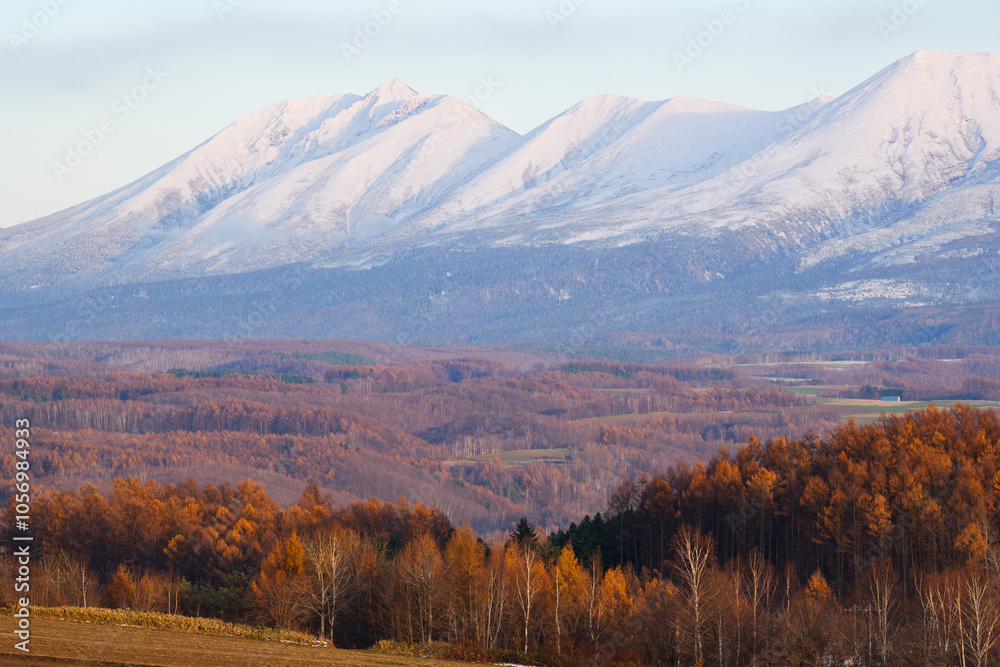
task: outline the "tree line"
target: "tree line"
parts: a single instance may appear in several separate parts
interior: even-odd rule
[[[417,503],[368,501],[339,508],[314,485],[285,510],[254,482],[220,486],[115,480],[105,495],[88,485],[76,491],[47,491],[34,500],[33,521],[43,565],[32,581],[40,603],[153,609],[302,629],[331,639],[338,646],[366,647],[387,640],[412,644],[447,642],[472,658],[503,649],[523,653],[544,664],[756,665],[771,664],[994,664],[1000,657],[1000,422],[995,411],[959,407],[953,410],[926,409],[861,426],[852,422],[821,438],[750,440],[736,451],[721,451],[705,464],[678,464],[659,475],[625,481],[612,491],[605,511],[543,537],[526,518],[511,527],[504,540],[486,541],[467,526],[455,527],[443,512]]]

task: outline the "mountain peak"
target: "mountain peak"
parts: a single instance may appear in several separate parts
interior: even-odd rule
[[[994,233],[1000,166],[1000,56],[981,53],[947,54],[924,50],[900,60],[831,103],[826,97],[780,112],[764,112],[687,96],[651,102],[611,94],[588,98],[520,137],[457,98],[417,92],[393,78],[366,94],[287,101],[248,115],[189,153],[116,192],[53,216],[0,232],[0,247],[18,258],[0,269],[0,286],[47,284],[73,259],[73,285],[251,272],[302,262],[324,267],[358,265],[437,244],[527,246],[548,243],[637,243],[646,239],[751,233],[757,248],[804,253],[803,268],[857,252],[896,247],[927,237],[934,241],[905,247],[916,257],[956,248],[963,241]],[[993,245],[968,250],[992,258]]]
[[[947,53],[935,50],[923,49],[913,53],[907,58],[920,62],[930,62],[939,61],[945,59],[949,59],[962,54],[952,53]]]
[[[949,76],[955,72],[979,70],[1000,70],[1000,56],[987,52],[970,52],[948,53],[930,50],[920,50],[898,61],[887,69],[899,72],[919,72],[926,76]]]
[[[375,97],[384,101],[403,101],[417,94],[418,93],[397,78],[392,78],[379,86],[366,95],[369,97]]]
[[[927,50],[922,50],[900,59],[837,99],[838,108],[867,108],[868,123],[893,115],[920,114],[935,110],[963,108],[956,117],[982,114],[982,120],[989,118],[991,123],[996,115],[996,105],[992,102],[1000,88],[1000,55],[986,52],[949,53]],[[974,104],[976,109],[964,108],[964,104]]]
[[[995,58],[995,54],[987,52],[967,51],[969,52],[945,52],[933,50],[919,50],[902,60],[912,60],[921,63],[943,63],[952,64],[958,62],[965,62]]]

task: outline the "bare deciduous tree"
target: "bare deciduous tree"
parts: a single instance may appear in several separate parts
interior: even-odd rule
[[[985,667],[990,664],[990,655],[998,641],[998,626],[1000,626],[1000,609],[995,592],[984,574],[980,572],[972,572],[967,576],[964,588],[964,645],[970,661],[976,667]]]
[[[420,635],[422,643],[426,644],[431,641],[438,626],[441,597],[441,586],[444,572],[443,561],[437,546],[431,538],[425,534],[409,543],[399,559],[400,575],[414,602],[416,615],[419,620]]]
[[[674,569],[682,584],[681,589],[685,599],[690,624],[689,631],[694,643],[694,656],[696,663],[703,661],[703,645],[704,625],[706,617],[706,574],[714,552],[714,545],[711,538],[688,526],[683,526],[675,539],[675,554]]]
[[[956,638],[956,634],[961,625],[959,620],[960,612],[961,591],[954,576],[946,574],[933,574],[922,577],[918,582],[917,590],[921,607],[924,635],[927,651],[944,659],[953,654],[960,645]]]
[[[505,554],[497,550],[492,553],[484,570],[485,579],[482,584],[481,593],[477,598],[475,626],[478,640],[482,645],[492,648],[496,648],[508,613],[508,604],[510,581],[505,559]]]
[[[541,563],[541,558],[532,542],[526,541],[520,544],[513,542],[509,544],[507,551],[507,559],[508,569],[512,574],[513,584],[512,588],[516,600],[520,608],[523,625],[523,642],[524,652],[528,652],[529,648],[530,629],[533,621],[533,614],[542,591],[546,576],[545,570]]]
[[[760,637],[762,624],[770,606],[775,590],[776,579],[774,568],[761,555],[759,551],[755,550],[748,557],[740,575],[743,593],[746,599],[750,611],[751,623],[751,644],[750,649],[752,665],[756,666],[758,661],[761,648]]]
[[[896,576],[890,564],[876,564],[870,574],[869,587],[868,613],[869,619],[869,637],[881,664],[888,664],[892,650],[895,632],[893,621],[897,605],[895,588]]]
[[[87,607],[96,603],[100,587],[99,581],[97,577],[83,558],[74,556],[67,552],[60,550],[46,558],[46,567],[52,581],[57,589],[59,597],[67,603],[73,606]]]
[[[358,592],[358,587],[354,585],[358,570],[356,564],[360,541],[357,534],[350,530],[336,530],[309,537],[304,543],[306,570],[310,583],[307,605],[320,622],[320,637],[329,635],[331,642],[338,616]]]

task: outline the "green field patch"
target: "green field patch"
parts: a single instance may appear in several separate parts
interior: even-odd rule
[[[569,374],[587,373],[590,372],[601,373],[625,379],[632,379],[633,373],[620,369],[612,369],[600,366],[577,363],[572,363],[563,367],[562,372]]]
[[[525,449],[473,456],[463,459],[448,461],[447,464],[455,464],[475,462],[481,462],[495,458],[505,465],[510,466],[519,466],[534,462],[566,463],[573,457],[567,448],[553,448],[551,449]]]
[[[648,421],[657,416],[664,417],[673,417],[680,416],[681,413],[674,414],[667,412],[654,412],[652,413],[626,414],[584,418],[572,421],[572,423],[583,424],[610,424],[630,422],[637,422]]]
[[[597,388],[596,392],[612,395],[635,395],[637,394],[642,395],[651,393],[651,389],[645,388]]]
[[[315,383],[316,379],[305,375],[289,373],[275,373],[230,369],[189,369],[175,368],[165,371],[178,378],[211,379],[223,379],[233,377],[240,377],[248,379],[276,379],[289,384],[308,384]]]
[[[285,352],[279,352],[275,354],[280,358],[285,359],[312,360],[324,362],[336,366],[344,366],[377,365],[377,362],[354,353],[336,351],[318,352],[304,352],[294,351],[289,353]]]
[[[797,394],[815,396],[824,394],[831,388],[827,386],[780,386],[781,389],[792,392]]]

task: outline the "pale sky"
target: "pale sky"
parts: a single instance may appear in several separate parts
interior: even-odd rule
[[[283,99],[349,92],[363,94],[395,76],[416,90],[465,97],[474,94],[482,76],[500,85],[480,107],[494,118],[522,134],[588,96],[613,92],[653,101],[684,94],[774,111],[802,103],[821,93],[840,95],[896,60],[917,50],[1000,52],[1000,4],[992,0],[556,0],[507,0],[502,3],[450,0],[144,0],[4,0],[0,5],[0,150],[0,226],[11,226],[76,204],[123,186],[201,143],[240,116]],[[71,171],[56,173],[53,164],[67,161],[67,149],[90,136],[96,145]],[[366,26],[376,36],[346,57],[344,50]]]

